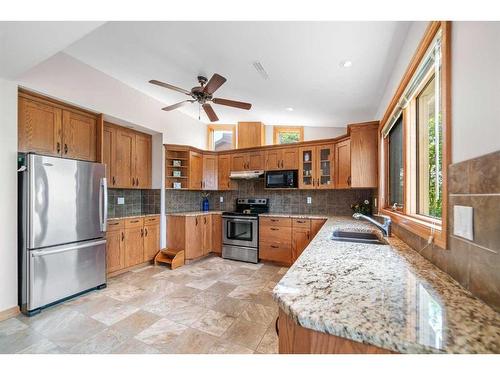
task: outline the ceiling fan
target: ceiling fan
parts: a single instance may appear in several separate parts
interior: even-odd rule
[[[189,96],[193,98],[162,108],[162,110],[169,111],[176,109],[184,105],[197,102],[202,106],[210,121],[214,122],[219,120],[210,103],[211,102],[215,104],[228,106],[248,110],[251,108],[252,104],[227,99],[215,98],[212,96],[215,91],[226,82],[226,78],[216,73],[215,73],[209,81],[203,76],[198,76],[197,78],[200,86],[194,87],[189,91],[157,80],[150,80],[149,83],[153,84],[179,92]]]

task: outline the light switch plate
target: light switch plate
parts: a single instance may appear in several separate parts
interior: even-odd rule
[[[454,235],[473,241],[473,207],[454,205]]]
[[[119,205],[123,205],[125,202],[124,197],[118,197],[117,200],[117,204]]]
[[[224,200],[223,196],[220,196],[220,203],[223,203],[224,201]]]
[[[307,197],[307,204],[312,204],[312,198],[311,197]]]

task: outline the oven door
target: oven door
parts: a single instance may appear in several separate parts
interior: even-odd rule
[[[258,248],[258,218],[247,218],[227,217],[223,217],[223,244]]]

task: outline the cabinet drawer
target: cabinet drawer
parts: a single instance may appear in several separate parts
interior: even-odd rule
[[[124,221],[119,219],[115,220],[113,219],[111,219],[107,221],[107,231],[113,231],[120,230],[124,228]]]
[[[291,243],[291,227],[264,226],[260,227],[260,241],[269,242],[276,242],[285,244],[290,245]]]
[[[144,221],[142,217],[139,217],[135,218],[125,219],[125,228],[127,228],[142,227],[144,222]]]
[[[153,217],[148,216],[146,217],[144,217],[144,225],[160,224],[160,217],[158,216],[151,216]]]
[[[292,219],[292,227],[295,228],[303,228],[310,229],[310,223],[311,225],[310,219],[301,219],[295,218],[297,219]]]
[[[263,217],[259,219],[259,224],[262,226],[266,226],[285,227],[290,227],[291,225],[291,220],[290,218],[280,217]]]
[[[270,241],[261,241],[259,247],[259,258],[265,260],[280,262],[288,264],[292,263],[291,262],[291,245],[289,242],[288,244]]]

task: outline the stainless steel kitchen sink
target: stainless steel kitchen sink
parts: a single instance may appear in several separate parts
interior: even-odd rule
[[[345,231],[339,230],[335,230],[332,236],[332,240],[336,241],[345,242],[363,243],[368,244],[386,245],[388,243],[384,240],[380,240],[375,234],[367,232]]]

